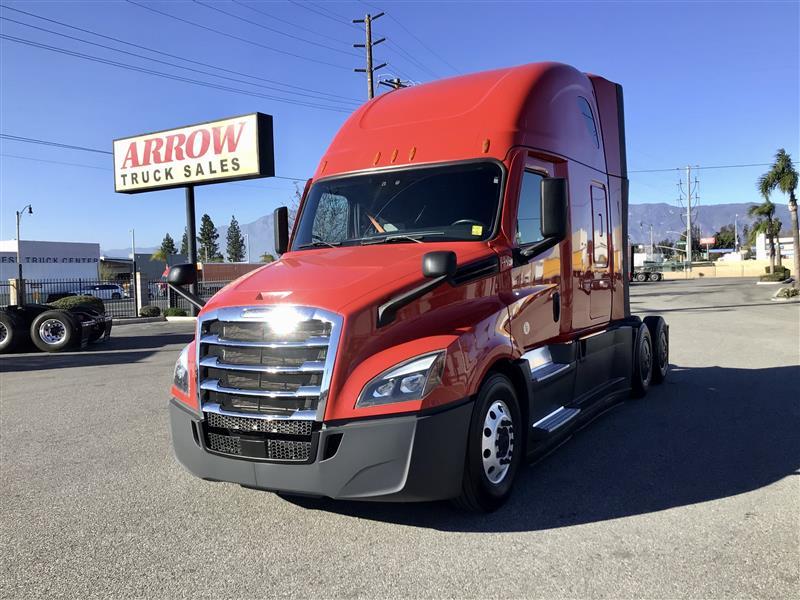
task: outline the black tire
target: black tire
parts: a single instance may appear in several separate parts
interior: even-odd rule
[[[499,508],[510,496],[514,480],[524,453],[524,439],[525,425],[522,421],[516,393],[512,383],[504,374],[492,374],[483,383],[476,399],[469,428],[461,495],[453,501],[457,507],[472,512],[491,512]],[[486,470],[496,469],[494,476],[500,478],[495,482],[490,480]],[[494,455],[483,445],[492,445],[492,439],[498,452]],[[491,420],[494,431],[487,437],[484,432],[491,430],[486,426]],[[484,465],[490,462],[500,463],[498,467]],[[484,452],[490,452],[489,456],[484,457]]]
[[[12,312],[0,311],[0,354],[11,353],[21,346],[27,338],[27,333],[24,320],[18,315]]]
[[[647,274],[642,272],[637,272],[634,276],[635,281],[639,282],[643,282],[647,281]]]
[[[650,333],[653,344],[653,354],[652,383],[659,384],[665,380],[669,369],[669,335],[668,328],[663,318],[658,316],[649,316],[644,318],[644,322]]]
[[[30,330],[30,335],[34,344],[39,350],[47,352],[56,352],[68,349],[78,342],[80,337],[80,326],[78,320],[68,312],[60,310],[52,310],[43,312],[33,320]]]
[[[647,325],[642,323],[638,329],[633,349],[632,372],[632,396],[636,398],[640,398],[646,395],[652,380],[653,370],[652,366],[653,358],[653,352],[652,339]]]
[[[660,281],[661,277],[659,273],[650,273],[648,277],[650,281],[655,282]]]

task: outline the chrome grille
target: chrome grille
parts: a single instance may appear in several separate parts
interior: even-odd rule
[[[204,314],[198,322],[198,387],[202,406],[214,406],[216,412],[240,414],[245,417],[249,414],[284,419],[321,421],[342,324],[340,316],[318,308],[282,305],[227,307]]]

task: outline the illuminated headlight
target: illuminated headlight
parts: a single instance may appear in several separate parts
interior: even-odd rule
[[[184,393],[188,394],[189,380],[189,373],[188,358],[189,346],[187,345],[181,352],[175,364],[174,371],[173,383],[176,388]]]
[[[440,351],[411,359],[384,372],[369,382],[362,390],[355,407],[366,407],[421,399],[428,395],[436,386],[440,384],[444,368],[446,352]]]

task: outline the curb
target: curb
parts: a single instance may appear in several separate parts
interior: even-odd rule
[[[189,316],[166,316],[165,319],[170,322],[196,322],[197,317]]]
[[[121,317],[113,317],[112,323],[116,326],[130,324],[137,324],[157,322],[161,322],[165,321],[165,317],[133,317],[129,318]]]

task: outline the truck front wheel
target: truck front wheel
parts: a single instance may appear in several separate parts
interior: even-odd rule
[[[42,313],[35,318],[31,326],[31,338],[38,349],[47,352],[56,352],[69,348],[77,339],[79,335],[78,325],[72,315],[62,310],[50,310]]]
[[[469,430],[461,495],[455,499],[455,504],[462,509],[475,512],[491,512],[500,507],[508,498],[523,454],[523,429],[517,397],[511,381],[503,374],[491,374],[482,385],[476,398]]]

